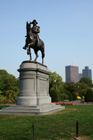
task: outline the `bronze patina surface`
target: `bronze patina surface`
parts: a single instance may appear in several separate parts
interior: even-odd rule
[[[26,22],[26,26],[27,34],[25,37],[26,37],[25,46],[22,48],[26,50],[27,48],[27,54],[30,55],[30,62],[32,60],[31,55],[31,49],[30,48],[34,49],[34,54],[35,52],[36,57],[34,61],[36,61],[38,57],[38,51],[40,50],[42,54],[42,64],[44,64],[44,59],[45,55],[44,50],[44,42],[40,39],[38,34],[40,31],[40,27],[36,25],[38,24],[36,20],[34,20],[31,22],[30,23]],[[33,26],[31,29],[31,24],[33,24]]]

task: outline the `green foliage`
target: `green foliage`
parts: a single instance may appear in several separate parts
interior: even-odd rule
[[[77,89],[77,93],[79,93],[79,96],[82,98],[83,95],[85,98],[85,95],[88,89],[91,89],[88,85],[84,83],[78,83],[80,82],[76,83],[76,87],[79,87]]]
[[[76,93],[80,95],[78,96],[82,96],[80,97],[85,96],[87,90],[90,89],[91,89],[87,84],[76,82],[78,83],[71,83],[67,84],[69,83],[64,83],[63,93],[66,93],[67,91],[72,94],[74,95],[71,96],[74,96],[74,99],[72,100],[76,99],[76,95],[73,94],[73,93],[77,94]]]
[[[19,92],[16,92],[12,90],[7,90],[6,93],[6,97],[7,95],[8,99],[12,100],[16,100],[16,99],[18,96]]]
[[[3,90],[9,90],[10,89],[15,85],[16,81],[15,77],[13,75],[6,73],[8,72],[4,70],[0,70],[0,89]]]
[[[4,70],[0,70],[0,89],[2,97],[4,97],[6,99],[11,99],[15,100],[19,93],[19,80],[16,80],[15,76],[14,76],[10,74],[6,71]]]
[[[0,101],[4,101],[5,99],[6,98],[2,95],[0,95]]]
[[[68,98],[70,102],[71,100],[72,102],[73,98],[72,94],[68,91],[66,91],[66,94],[70,97]]]
[[[72,83],[67,84],[69,83],[63,83],[62,78],[63,77],[59,76],[56,72],[51,73],[53,72],[50,72],[49,79],[49,90],[51,90],[51,88],[55,89],[58,95],[60,101],[61,100],[62,100],[61,94],[66,93],[69,97],[69,99],[70,101],[75,100],[77,99],[77,95],[78,95],[82,98],[83,95],[85,98],[85,95],[88,89],[91,89],[91,80],[87,78],[84,78],[83,76],[83,80],[84,80],[82,83],[82,79],[81,77],[81,81],[76,83],[70,82]],[[86,83],[84,79],[88,79],[89,80],[85,80],[87,81]]]
[[[73,97],[73,100],[76,100],[77,99],[77,95],[73,92],[71,93]]]
[[[76,88],[76,84],[74,83],[69,83],[67,89],[70,93],[75,92]]]
[[[57,94],[62,87],[63,89],[63,84],[64,84],[62,80],[62,77],[58,74],[55,72],[50,72],[49,79],[49,91],[52,87],[53,88],[57,91]]]
[[[62,93],[58,95],[60,95],[60,100],[58,101],[62,101],[70,99],[69,98],[69,97],[66,93]]]
[[[90,88],[89,90],[87,90],[85,97],[85,102],[93,102],[93,92]]]
[[[51,99],[52,97],[52,102],[58,102],[58,95],[56,91],[57,90],[55,90],[52,88],[51,87],[50,93]]]
[[[1,96],[2,92],[1,90],[0,93],[0,101],[4,101],[5,99],[5,98],[2,94]]]
[[[79,95],[80,97],[84,96],[85,98],[86,93],[86,89],[82,89],[79,93],[81,93]]]
[[[79,82],[82,83],[86,84],[90,87],[92,87],[92,80],[90,78],[86,77],[82,77]]]
[[[21,81],[17,80],[16,81],[15,85],[19,90],[19,82]]]

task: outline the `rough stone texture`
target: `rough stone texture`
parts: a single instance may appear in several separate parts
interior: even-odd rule
[[[11,105],[10,107],[4,108],[0,111],[0,113],[5,114],[18,114],[39,115],[43,115],[47,114],[64,109],[66,108],[61,106],[53,103],[51,103],[51,97],[49,95],[49,72],[48,68],[44,65],[42,65],[36,62],[29,61],[25,61],[19,66],[21,67],[17,70],[20,72],[20,92],[16,102],[16,105]]]

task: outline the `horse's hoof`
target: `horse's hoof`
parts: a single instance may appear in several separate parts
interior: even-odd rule
[[[42,60],[42,65],[44,65],[44,62]]]
[[[29,54],[31,53],[27,51],[28,56]]]

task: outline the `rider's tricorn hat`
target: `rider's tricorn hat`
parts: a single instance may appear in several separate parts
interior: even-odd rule
[[[35,20],[34,20],[30,23],[34,25],[35,25],[39,23]]]

